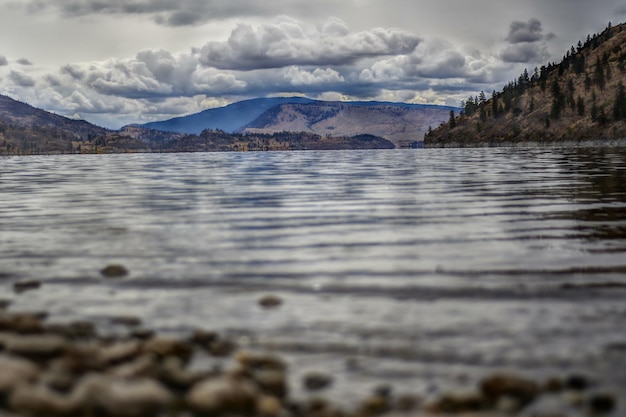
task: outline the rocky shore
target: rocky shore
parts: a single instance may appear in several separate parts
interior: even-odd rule
[[[466,392],[449,392],[434,399],[423,399],[416,395],[396,394],[392,386],[379,386],[373,392],[364,392],[361,402],[348,409],[325,400],[324,391],[332,388],[333,376],[320,371],[308,374],[294,382],[287,361],[273,354],[245,351],[237,348],[236,343],[214,332],[198,329],[183,337],[167,336],[129,325],[127,333],[122,335],[101,335],[92,323],[76,322],[61,325],[48,323],[44,314],[12,312],[9,302],[0,303],[0,417],[31,416],[109,416],[114,417],[187,416],[335,417],[393,415],[427,416],[450,415],[481,417],[509,416],[550,417],[616,415],[618,398],[614,393],[597,389],[596,382],[583,375],[558,376],[540,381],[509,373],[486,375],[473,390]],[[274,308],[282,302],[280,298],[269,296],[258,301],[265,308]],[[311,395],[297,399],[291,394],[292,384],[298,384]]]

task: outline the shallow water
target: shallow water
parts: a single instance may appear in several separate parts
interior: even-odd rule
[[[276,351],[288,356],[299,371],[321,368],[336,375],[334,392],[346,399],[379,383],[390,383],[399,389],[433,396],[447,387],[468,387],[483,373],[504,367],[541,376],[585,372],[617,392],[626,385],[626,155],[623,149],[437,149],[382,151],[97,155],[14,157],[0,159],[0,298],[12,301],[11,310],[49,311],[51,321],[91,319],[107,331],[120,331],[109,319],[119,315],[140,317],[147,327],[181,334],[198,327],[228,332],[250,348]],[[122,263],[131,273],[123,280],[105,280],[98,271],[110,263]],[[257,305],[258,297],[270,293],[282,296],[284,305],[268,312]],[[34,279],[43,281],[41,289],[15,295],[12,283]]]

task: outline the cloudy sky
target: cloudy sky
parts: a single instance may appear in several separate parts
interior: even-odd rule
[[[58,0],[0,0],[0,92],[41,108],[115,129],[129,123],[161,120],[252,97],[301,94],[313,98],[338,100],[365,99],[456,105],[470,95],[497,90],[525,70],[561,59],[566,50],[588,35],[602,31],[610,20],[614,25],[626,21],[626,0],[341,0]]]

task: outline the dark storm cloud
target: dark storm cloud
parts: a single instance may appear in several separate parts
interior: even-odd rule
[[[31,0],[27,4],[28,10],[33,13],[42,13],[52,10],[58,10],[66,16],[83,16],[97,14],[136,15],[146,15],[152,17],[157,24],[169,26],[184,26],[200,24],[213,21],[236,17],[265,16],[275,16],[279,14],[301,14],[306,15],[317,14],[331,8],[337,9],[337,4],[332,0],[320,0],[313,2],[306,0],[274,0],[270,2],[259,2],[255,0],[180,0],[176,1],[164,0],[131,0],[125,1],[111,0]],[[348,1],[344,1],[344,5],[348,6]]]
[[[281,68],[296,65],[336,66],[353,64],[360,59],[411,53],[417,46],[421,39],[412,33],[400,30],[378,28],[356,33],[350,32],[343,22],[333,19],[321,28],[313,29],[303,26],[300,22],[284,17],[280,22],[263,25],[255,29],[251,25],[240,24],[232,32],[228,40],[223,42],[210,42],[200,49],[200,62],[207,66],[222,69],[231,69],[248,70],[270,68]]]
[[[506,40],[512,44],[528,42],[535,42],[543,40],[543,31],[541,22],[537,19],[532,18],[526,22],[515,21],[511,23],[509,33]]]
[[[34,64],[31,61],[25,58],[21,58],[16,61],[19,64],[25,66],[31,66]]]
[[[2,55],[0,55],[0,66],[6,66],[8,65],[8,61],[7,58]]]
[[[522,44],[517,44],[509,46],[501,52],[500,57],[504,62],[513,63],[543,63],[550,57],[544,45],[532,43],[524,43]]]
[[[9,78],[12,83],[21,87],[33,87],[36,83],[35,79],[19,71],[10,71]]]

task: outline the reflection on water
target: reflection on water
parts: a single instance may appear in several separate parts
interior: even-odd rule
[[[624,345],[626,266],[626,151],[588,149],[435,149],[412,151],[299,152],[279,153],[44,156],[0,159],[0,298],[13,299],[13,309],[48,310],[55,321],[89,317],[107,327],[107,316],[136,314],[148,325],[175,332],[202,326],[244,335],[253,346],[324,356],[325,364],[349,381],[355,371],[360,381],[417,372],[449,376],[458,369],[510,366],[526,369],[583,367],[616,380],[615,363],[624,363],[624,351],[613,347]],[[103,281],[97,271],[112,262],[127,265],[131,276],[118,282]],[[266,292],[280,293],[287,301],[277,312],[261,312],[254,300]],[[42,289],[18,295],[12,294],[12,283],[23,279],[42,279]],[[340,365],[346,356],[357,357],[362,366],[346,370]]]

